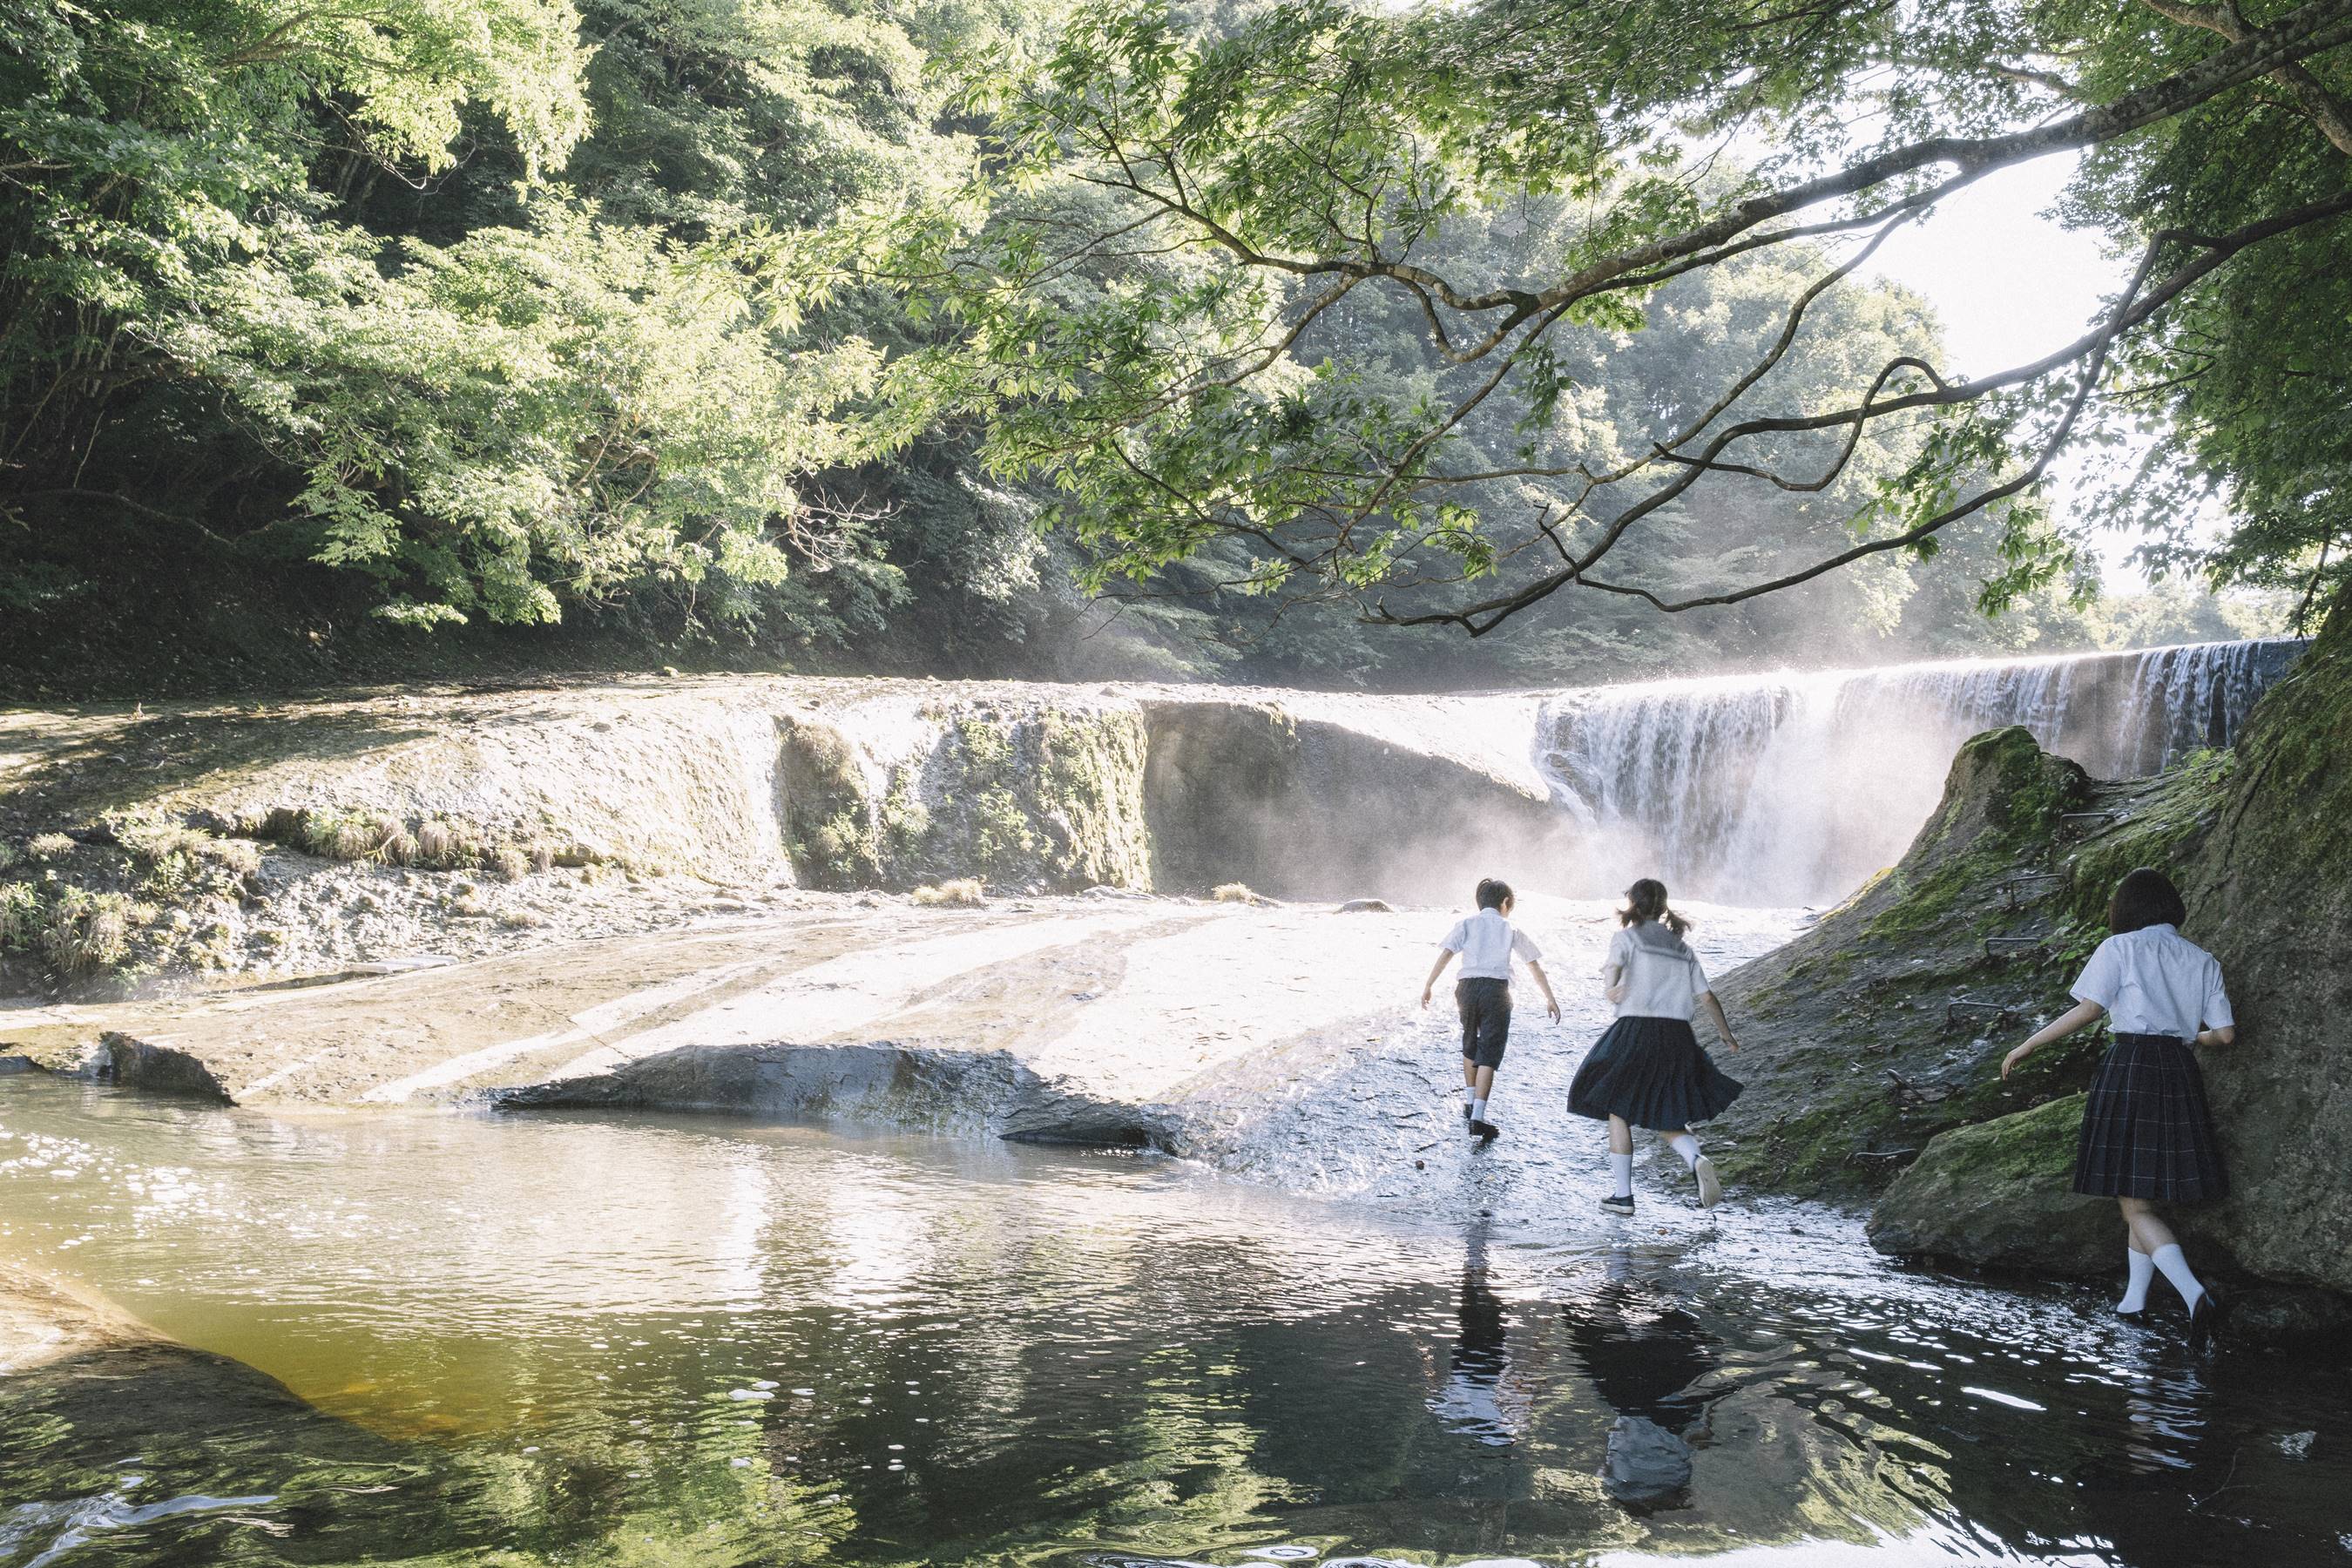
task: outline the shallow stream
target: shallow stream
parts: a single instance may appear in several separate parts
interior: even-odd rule
[[[173,1337],[278,1377],[330,1418],[232,1400],[148,1415],[138,1441],[0,1396],[0,1563],[835,1564],[1392,1560],[1806,1564],[2013,1562],[2165,1565],[2352,1560],[2352,1373],[2276,1355],[2188,1356],[2168,1320],[2147,1331],[2116,1324],[2094,1290],[2016,1291],[1901,1269],[1871,1254],[1851,1219],[1800,1205],[1733,1204],[1705,1216],[1653,1184],[1631,1223],[1473,1156],[1432,1165],[1434,1204],[1297,1199],[1164,1159],[659,1118],[403,1114],[285,1119],[22,1078],[0,1081],[0,1251],[91,1284]],[[1624,1415],[1683,1434],[1696,1451],[1687,1499],[1644,1514],[1611,1499],[1600,1479],[1611,1423]]]

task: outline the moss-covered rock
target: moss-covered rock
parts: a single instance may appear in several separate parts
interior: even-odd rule
[[[1866,1232],[1873,1245],[1883,1252],[2044,1274],[2094,1277],[2114,1271],[2122,1232],[2114,1201],[2074,1194],[2071,1178],[2084,1097],[2077,1094],[1937,1136],[1882,1195],[1870,1216]]]
[[[843,890],[877,885],[880,876],[879,825],[866,771],[851,741],[833,725],[787,715],[778,720],[780,758],[777,788],[786,853],[801,885]]]
[[[2060,999],[2065,976],[2052,949],[2063,915],[2056,881],[2016,883],[2021,875],[2057,877],[2066,816],[2095,797],[2095,786],[2077,765],[2042,752],[2025,730],[2011,727],[1973,737],[1957,753],[1940,805],[1903,858],[1780,951],[1742,969],[1717,986],[1746,1048],[1722,1064],[1748,1085],[1747,1093],[1716,1124],[1726,1168],[1744,1182],[1812,1195],[1860,1195],[1878,1188],[1941,1131],[2008,1113],[2081,1086],[2097,1052],[2091,1041],[2038,1058],[2033,1076],[2004,1085],[1997,1073],[2000,1054]]]
[[[2042,916],[2046,958],[2031,967],[2047,1005],[2027,1006],[1977,1053],[1978,1094],[1953,1097],[1960,1111],[1979,1107],[1994,1060],[2037,1011],[2048,1011],[2105,929],[2105,903],[2116,879],[2137,865],[2168,870],[2182,887],[2190,912],[2184,932],[2220,958],[2241,1028],[2237,1044],[2201,1054],[2232,1190],[2225,1201],[2176,1209],[2170,1218],[2209,1268],[2288,1284],[2352,1292],[2352,966],[2340,958],[2352,940],[2352,595],[2339,600],[2307,654],[2259,703],[2234,752],[2203,753],[2158,778],[2093,786],[2080,801],[2095,814],[2076,836],[2063,820],[2045,848],[2062,879]],[[2066,1099],[1937,1138],[1886,1193],[1872,1220],[1872,1239],[1887,1249],[2058,1272],[2105,1272],[2113,1252],[2111,1205],[2066,1193],[2076,1101]],[[1865,977],[1880,989],[1857,1009],[1865,1041],[1909,1030],[1900,977],[1874,963],[1848,921],[1832,916],[1812,938],[1739,975],[1752,1004],[1780,1026],[1820,1010],[1793,989],[1805,969]],[[2079,1085],[2103,1043],[2086,1032],[2072,1048],[2032,1061],[2007,1092],[2038,1095]],[[1882,913],[1873,933],[1916,932],[1918,971],[1949,980],[1932,934],[1948,925]],[[1824,1088],[1814,1074],[1818,1101],[1792,1124],[1830,1137],[1823,1116],[1868,1124],[1856,1096]],[[1790,1122],[1775,1121],[1740,1156],[1769,1174],[1776,1156],[1802,1181],[1806,1166],[1780,1153]],[[1982,840],[1987,849],[2030,853],[2035,846],[2013,833]],[[1777,1110],[1771,1090],[1748,1113]]]
[[[1129,703],[1066,700],[930,702],[895,723],[872,725],[873,742],[860,742],[834,716],[780,719],[779,787],[787,852],[801,883],[817,888],[904,888],[971,878],[992,886],[1071,890],[1097,885],[1150,889],[1151,868],[1143,798],[1146,735],[1141,714]]]
[[[2183,1212],[2191,1243],[2225,1250],[2242,1270],[2274,1280],[2352,1290],[2352,965],[2344,956],[2352,947],[2352,595],[2341,595],[2307,654],[2256,706],[2200,837],[2175,863],[2191,914],[2185,932],[2220,958],[2241,1026],[2237,1044],[2202,1055],[2233,1190],[2226,1201]]]
[[[959,712],[914,778],[893,781],[899,810],[921,815],[891,828],[891,798],[884,801],[885,828],[892,833],[885,873],[891,886],[970,876],[991,885],[1074,890],[1097,884],[1149,889],[1152,882],[1143,798],[1146,738],[1141,714],[1129,708],[1063,706],[986,706]]]

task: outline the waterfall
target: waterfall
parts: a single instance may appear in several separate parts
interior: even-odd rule
[[[1694,896],[1741,902],[1821,902],[1838,898],[1899,857],[1937,801],[1953,752],[1970,733],[2013,723],[2104,777],[2158,772],[2200,747],[2230,743],[2259,694],[2303,648],[2300,640],[2273,639],[2191,645],[2126,653],[1924,663],[1864,670],[1682,680],[1556,693],[1539,724],[1538,761],[1559,791],[1601,825],[1591,878],[1615,886],[1637,874],[1657,874]]]

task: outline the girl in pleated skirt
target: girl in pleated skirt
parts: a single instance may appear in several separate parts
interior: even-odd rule
[[[1616,1021],[1588,1054],[1570,1085],[1570,1108],[1575,1114],[1608,1121],[1612,1189],[1601,1206],[1624,1215],[1634,1211],[1631,1178],[1633,1127],[1649,1128],[1681,1158],[1696,1177],[1701,1206],[1712,1207],[1720,1198],[1720,1181],[1688,1127],[1721,1113],[1742,1091],[1743,1085],[1718,1070],[1697,1041],[1690,1021],[1703,1006],[1727,1050],[1738,1050],[1737,1041],[1696,955],[1683,939],[1689,923],[1670,910],[1664,883],[1645,878],[1630,888],[1602,971],[1603,989],[1618,1013]]]
[[[2111,935],[2095,950],[2071,993],[2078,1005],[2009,1053],[2002,1065],[2003,1078],[2040,1047],[2110,1016],[2114,1037],[2087,1095],[2073,1181],[2077,1193],[2117,1198],[2126,1232],[2127,1287],[2116,1310],[2130,1320],[2143,1317],[2153,1276],[2160,1272],[2179,1293],[2189,1312],[2189,1340],[2200,1347],[2209,1336],[2215,1307],[2213,1296],[2190,1269],[2172,1230],[2158,1214],[2155,1205],[2221,1198],[2229,1185],[2195,1048],[2227,1046],[2235,1039],[2234,1019],[2217,960],[2178,932],[2188,915],[2181,896],[2168,877],[2142,868],[2121,879],[2108,909]]]

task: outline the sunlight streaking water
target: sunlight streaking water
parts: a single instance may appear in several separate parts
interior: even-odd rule
[[[1737,1205],[1704,1217],[1651,1187],[1634,1225],[1563,1208],[1560,1188],[1465,1164],[1451,1204],[1307,1203],[1158,1160],[698,1121],[382,1115],[284,1120],[20,1080],[0,1087],[0,1248],[98,1285],[173,1336],[251,1362],[352,1426],[351,1441],[257,1426],[89,1454],[0,1394],[0,1500],[16,1510],[0,1562],[20,1568],[85,1517],[112,1520],[64,1561],[154,1564],[348,1561],[373,1552],[445,1563],[637,1563],[650,1536],[672,1563],[909,1563],[1125,1556],[1237,1564],[1269,1545],[1402,1562],[2221,1562],[2259,1544],[2278,1562],[2336,1552],[2331,1499],[2352,1481],[2352,1379],[2248,1355],[2200,1365],[2156,1330],[2116,1325],[2095,1291],[2013,1292],[1895,1268],[1868,1252],[1852,1221],[1789,1205]],[[1633,1513],[1598,1480],[1612,1422],[1650,1420],[1694,1444],[1688,1506]],[[2284,1426],[2322,1433],[2308,1460],[2279,1449]],[[1523,1140],[1576,1135],[1526,1116]]]

